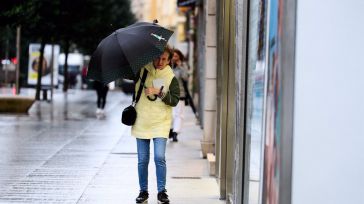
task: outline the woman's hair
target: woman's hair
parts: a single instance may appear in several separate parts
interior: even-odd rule
[[[164,52],[167,52],[169,55],[168,59],[171,60],[173,56],[174,50],[168,45],[166,45],[165,49],[164,47]]]
[[[174,49],[174,53],[177,53],[178,54],[181,61],[183,62],[184,60],[184,56],[182,52],[178,49]]]

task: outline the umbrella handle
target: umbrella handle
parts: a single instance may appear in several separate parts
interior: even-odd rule
[[[150,98],[150,96],[147,96],[147,98],[151,101],[155,101],[157,99],[157,95],[154,95],[154,98]]]
[[[148,95],[147,98],[151,101],[155,101],[157,98],[159,96],[154,94],[154,98],[150,98]],[[160,93],[161,93],[164,87],[165,86],[161,86],[159,94]]]

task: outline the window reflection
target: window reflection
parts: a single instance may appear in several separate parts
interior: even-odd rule
[[[263,142],[264,102],[265,79],[266,55],[266,10],[267,0],[252,0],[250,6],[249,38],[248,69],[249,76],[248,81],[248,92],[247,135],[250,139],[250,154],[248,159],[249,163],[249,179],[248,184],[249,192],[248,199],[250,204],[254,204],[259,203],[262,185],[261,173],[263,160],[262,161]]]
[[[271,0],[269,6],[269,39],[268,55],[267,80],[266,116],[265,129],[264,156],[264,165],[263,174],[264,183],[262,193],[263,191],[263,203],[275,204],[279,204],[279,183],[281,170],[280,167],[280,150],[281,140],[280,136],[281,118],[281,86],[280,71],[281,67],[279,58],[280,52],[278,44],[280,43],[281,30],[282,24],[282,1],[278,0]]]

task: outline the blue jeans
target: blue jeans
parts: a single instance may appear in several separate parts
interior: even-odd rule
[[[167,138],[153,138],[154,146],[154,161],[156,166],[156,170],[157,184],[158,192],[165,190],[166,180],[166,165],[165,154]],[[138,164],[138,171],[140,190],[143,191],[148,191],[148,167],[150,155],[150,139],[137,139]]]

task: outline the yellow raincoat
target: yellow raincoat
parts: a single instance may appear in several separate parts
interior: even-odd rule
[[[163,86],[163,95],[160,99],[159,97],[154,101],[149,100],[145,94],[144,89],[138,102],[135,107],[137,112],[137,118],[135,123],[132,127],[132,131],[131,134],[135,137],[141,139],[150,139],[158,137],[168,138],[169,132],[171,126],[172,118],[172,107],[177,105],[179,98],[179,87],[178,82],[174,75],[173,71],[170,66],[167,65],[164,69],[161,70],[155,69],[152,63],[150,63],[141,70],[140,75],[141,79],[144,69],[145,69],[149,72],[145,81],[145,87],[149,87],[160,88],[160,86]],[[140,83],[139,79],[135,87],[135,93],[137,93]]]

